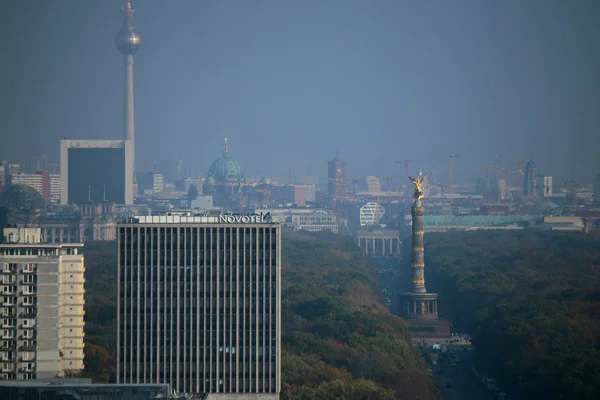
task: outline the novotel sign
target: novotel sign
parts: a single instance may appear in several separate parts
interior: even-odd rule
[[[263,213],[262,212],[259,214],[254,213],[252,214],[221,214],[219,217],[219,222],[228,223],[240,223],[244,224],[263,223],[271,223],[272,221],[271,212]]]

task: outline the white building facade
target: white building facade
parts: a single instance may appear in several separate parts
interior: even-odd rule
[[[41,228],[4,228],[4,243],[0,245],[0,259],[2,287],[2,299],[0,306],[2,317],[1,378],[15,380],[48,379],[79,372],[84,368],[84,257],[81,250],[84,244],[41,244]]]

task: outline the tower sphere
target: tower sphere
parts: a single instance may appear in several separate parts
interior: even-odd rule
[[[115,38],[115,43],[117,50],[121,53],[125,55],[134,55],[138,51],[141,46],[141,37],[132,30],[125,26],[117,35]]]

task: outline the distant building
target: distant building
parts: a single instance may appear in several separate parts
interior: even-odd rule
[[[0,351],[2,359],[1,380],[13,380],[50,379],[81,371],[84,367],[84,258],[81,251],[84,244],[41,244],[41,228],[33,228],[9,227],[4,229],[3,242],[0,246],[0,260],[3,295],[0,301],[0,308],[3,318],[3,339]]]
[[[380,193],[382,190],[381,182],[380,181],[377,177],[373,176],[367,176],[366,179],[366,188],[368,193],[377,194],[375,193]]]
[[[41,194],[44,201],[51,203],[60,203],[61,185],[61,179],[60,174],[50,174],[46,171],[41,172],[31,173],[28,174],[20,173],[12,176],[12,184],[21,184],[29,186],[33,188]]]
[[[195,210],[206,210],[211,209],[214,207],[213,200],[212,196],[208,196],[200,195],[197,198],[191,201],[191,208]]]
[[[213,162],[207,174],[206,179],[202,187],[203,194],[213,196],[215,205],[220,207],[233,205],[238,206],[239,202],[235,198],[241,193],[243,185],[245,181],[244,175],[240,164],[229,155],[227,138],[225,138],[225,144],[222,156]]]
[[[550,197],[553,195],[553,191],[552,176],[544,176],[543,179],[543,196],[546,197]]]
[[[550,230],[573,231],[583,231],[585,228],[585,223],[583,218],[578,216],[545,216],[543,222],[545,227],[552,229]]]
[[[339,158],[337,154],[332,160],[328,162],[328,195],[334,203],[341,200],[345,197],[345,169],[346,163]]]
[[[315,202],[315,195],[316,191],[314,185],[278,185],[276,186],[270,186],[269,190],[273,197],[273,201],[278,204],[294,204],[298,206],[305,206],[307,202]]]
[[[359,213],[359,222],[361,227],[378,225],[385,213],[385,208],[381,205],[377,203],[373,202],[369,202],[360,208]]]
[[[535,196],[537,193],[537,173],[536,164],[530,160],[525,166],[523,186],[523,190],[522,194],[525,196]]]
[[[10,184],[12,183],[12,176],[20,174],[22,172],[20,164],[7,164],[6,172],[7,178],[7,183]]]
[[[498,179],[497,182],[497,187],[498,197],[501,202],[503,202],[508,198],[507,193],[507,184],[505,179]]]
[[[133,204],[134,197],[133,146],[130,141],[122,140],[61,140],[61,204],[78,204],[103,201],[109,201],[119,204]]]
[[[158,173],[154,173],[153,178],[153,193],[160,193],[164,191],[164,179],[163,174]]]
[[[329,231],[334,233],[338,233],[338,224],[336,214],[326,211],[316,210],[310,213],[292,214],[291,223],[295,230],[312,232]]]

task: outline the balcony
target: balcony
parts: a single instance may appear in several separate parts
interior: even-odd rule
[[[0,351],[14,351],[16,349],[16,345],[13,341],[13,343],[9,343],[7,346],[3,345],[0,347]]]
[[[14,311],[11,310],[6,312],[6,311],[2,314],[2,318],[16,318],[17,314],[15,311]]]
[[[9,373],[14,372],[14,365],[2,365],[0,368],[1,372],[4,373]]]
[[[20,313],[19,316],[21,318],[34,318],[36,317],[36,313],[32,312],[30,313]]]
[[[5,329],[14,329],[15,327],[15,323],[11,321],[7,322],[2,321],[2,328]]]
[[[36,285],[37,282],[33,281],[30,279],[22,279],[18,282],[22,285]]]
[[[36,346],[32,345],[23,345],[19,347],[19,351],[34,351],[36,350]]]
[[[2,333],[2,336],[1,336],[3,340],[13,340],[15,339],[15,335],[14,332],[10,331],[8,332]]]
[[[20,368],[19,367],[19,372],[22,373],[26,373],[33,372],[34,369],[28,366],[24,366]]]
[[[11,268],[7,269],[4,269],[2,270],[2,274],[15,274],[17,273],[17,269],[15,268]]]

